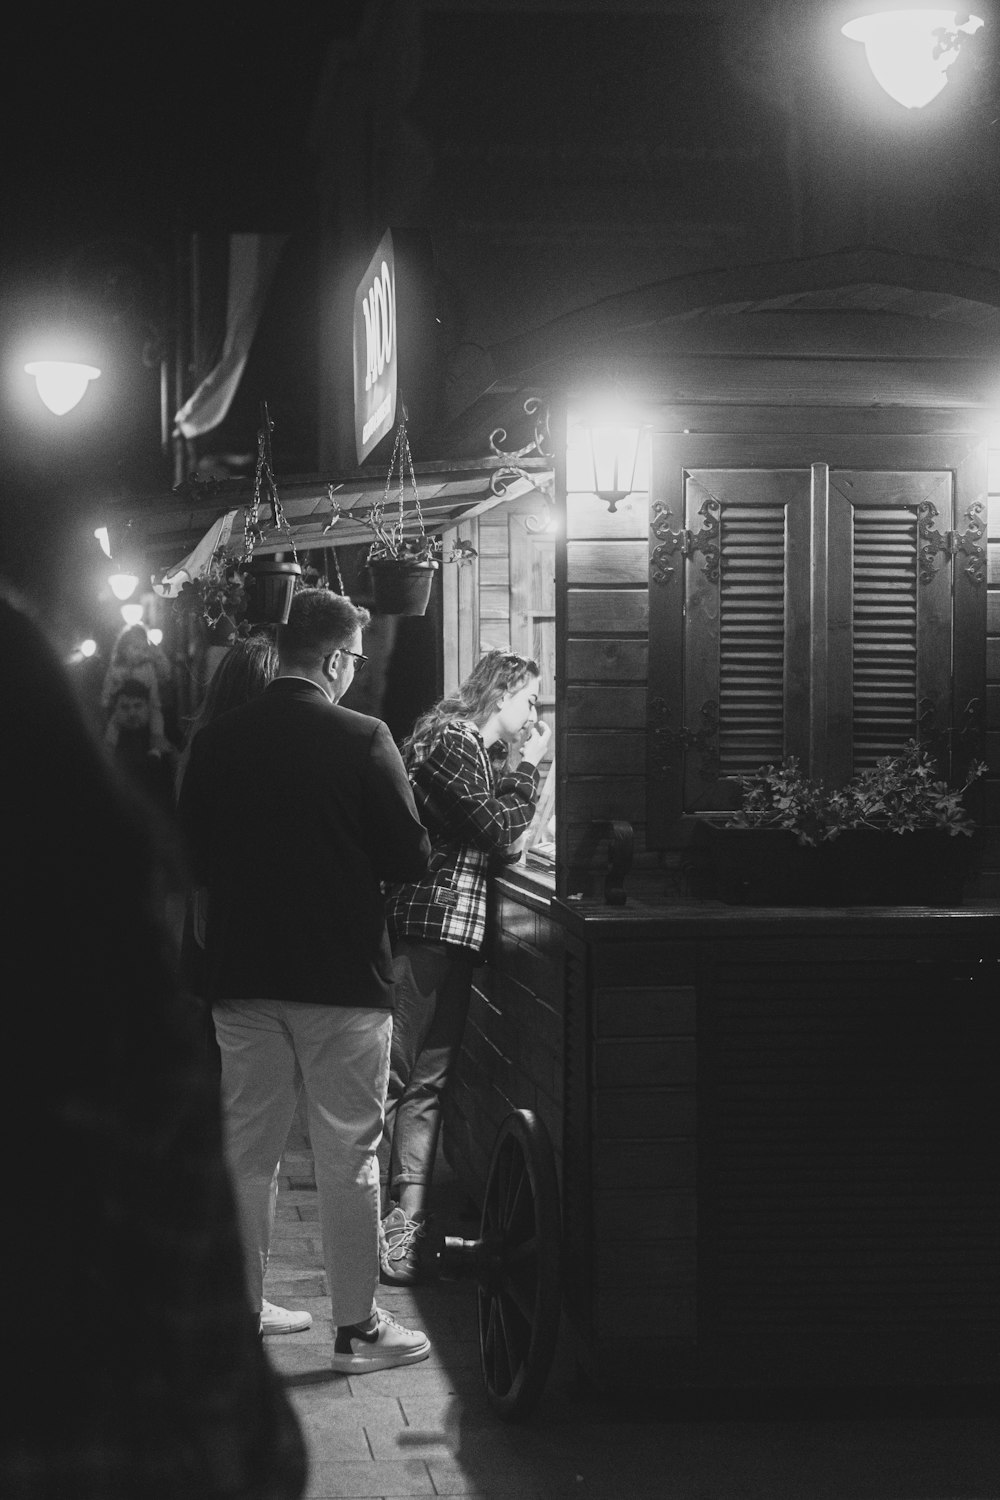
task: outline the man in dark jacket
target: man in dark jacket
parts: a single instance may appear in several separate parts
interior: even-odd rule
[[[199,883],[206,889],[205,959],[222,1061],[222,1092],[229,1162],[240,1204],[251,1297],[260,1308],[276,1199],[277,1169],[300,1091],[304,1087],[314,1156],[325,1262],[335,1328],[334,1368],[352,1374],[426,1359],[430,1345],[424,1334],[403,1328],[374,1304],[378,1275],[379,1195],[375,1151],[382,1131],[391,1033],[392,965],[380,882],[422,879],[431,852],[399,754],[384,723],[338,706],[358,670],[367,612],[331,591],[307,588],[294,596],[287,625],[278,628],[279,673],[260,697],[210,723],[195,737],[178,805]]]

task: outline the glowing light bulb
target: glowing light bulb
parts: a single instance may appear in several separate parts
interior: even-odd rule
[[[99,527],[94,530],[93,535],[98,541],[105,556],[110,559],[112,555],[109,536],[109,532],[107,527]]]
[[[47,360],[30,362],[24,366],[25,372],[34,378],[39,396],[48,409],[56,415],[65,415],[79,403],[85,393],[90,382],[100,376],[101,372],[97,367],[83,363]]]
[[[153,627],[147,632],[150,643],[157,646],[161,644],[163,639],[163,630]]]
[[[904,9],[900,8],[861,16],[844,25],[841,32],[848,38],[862,43],[870,69],[882,89],[907,109],[920,108],[931,102],[946,86],[948,69],[958,56],[958,43],[942,49],[942,36],[972,36],[985,24],[980,16],[944,9]],[[960,15],[963,24],[956,24]]]
[[[139,580],[137,576],[126,572],[120,572],[111,576],[108,581],[110,587],[116,598],[122,601],[128,600],[138,586]]]
[[[133,604],[124,604],[121,608],[121,614],[124,621],[127,625],[135,625],[141,623],[143,614],[143,604],[135,603]]]
[[[83,658],[90,658],[97,652],[97,644],[95,640],[89,638],[80,642],[78,650]]]

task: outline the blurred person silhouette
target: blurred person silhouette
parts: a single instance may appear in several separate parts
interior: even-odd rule
[[[116,745],[120,728],[115,722],[112,710],[117,692],[125,681],[143,683],[148,690],[149,702],[149,723],[152,748],[158,752],[169,750],[171,743],[165,720],[165,700],[170,698],[170,667],[164,652],[150,640],[145,627],[141,623],[125,626],[115,640],[102,686],[101,703],[106,715],[105,738],[112,748]]]
[[[141,679],[126,678],[121,681],[110,700],[109,735],[107,741],[115,766],[124,773],[161,812],[170,814],[173,807],[173,792],[176,756],[166,740],[157,740],[152,726],[153,710],[149,686]]]
[[[0,758],[13,837],[4,911],[10,934],[47,934],[45,954],[20,984],[21,1002],[6,1011],[2,1107],[6,1139],[27,1141],[42,1168],[18,1173],[18,1233],[8,1234],[5,1249],[5,1352],[10,1373],[0,1451],[0,1493],[12,1500],[297,1500],[305,1486],[305,1454],[297,1421],[263,1351],[256,1312],[247,1298],[235,1205],[223,1155],[217,1089],[204,1061],[194,1009],[181,991],[154,898],[164,866],[179,881],[179,853],[167,842],[169,831],[113,772],[105,750],[83,715],[69,677],[24,603],[0,587],[0,682],[5,702],[19,704],[18,733],[3,736]]]
[[[228,1155],[241,1208],[250,1299],[260,1309],[276,1205],[276,1172],[300,1095],[304,1095],[314,1158],[325,1269],[335,1334],[332,1367],[343,1374],[360,1374],[426,1360],[431,1346],[423,1332],[405,1328],[375,1302],[379,1273],[379,1201],[376,1150],[382,1131],[392,1018],[392,965],[380,882],[418,878],[427,870],[430,847],[398,752],[383,721],[339,706],[364,658],[361,648],[368,612],[325,588],[304,588],[293,596],[287,623],[278,627],[279,672],[259,697],[221,716],[195,734],[178,804],[199,881],[207,890],[206,967],[222,1061],[222,1092]],[[266,880],[266,905],[258,895]]]
[[[460,1047],[469,1005],[473,971],[486,937],[487,876],[493,864],[514,858],[517,844],[530,825],[538,793],[538,766],[548,748],[552,731],[538,720],[539,667],[531,659],[497,650],[486,653],[453,695],[445,697],[418,719],[402,750],[416,801],[432,842],[431,872],[419,881],[388,886],[387,912],[396,968],[396,989],[385,1129],[379,1151],[382,1200],[381,1280],[403,1286],[420,1280],[420,1255],[441,1121],[441,1097]]]

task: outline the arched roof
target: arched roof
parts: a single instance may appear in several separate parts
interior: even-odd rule
[[[621,353],[633,348],[647,349],[649,333],[703,320],[767,312],[877,314],[949,324],[955,329],[956,352],[966,352],[969,334],[982,346],[984,339],[1000,353],[1000,271],[993,268],[875,248],[856,248],[820,255],[688,274],[625,292],[566,314],[537,329],[494,346],[488,351],[495,387],[527,386],[545,373],[550,377],[575,357],[602,348]]]

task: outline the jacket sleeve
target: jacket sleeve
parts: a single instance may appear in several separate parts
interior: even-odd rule
[[[480,747],[469,731],[450,725],[425,759],[416,766],[412,774],[419,805],[426,807],[433,836],[448,842],[466,842],[489,853],[502,853],[510,848],[530,824],[537,793],[537,770],[526,761],[502,776],[495,790],[488,780]]]
[[[379,878],[390,881],[419,881],[428,871],[431,847],[429,836],[420,819],[401,756],[386,725],[380,721],[370,742],[366,776],[366,787],[372,839],[373,864]]]

